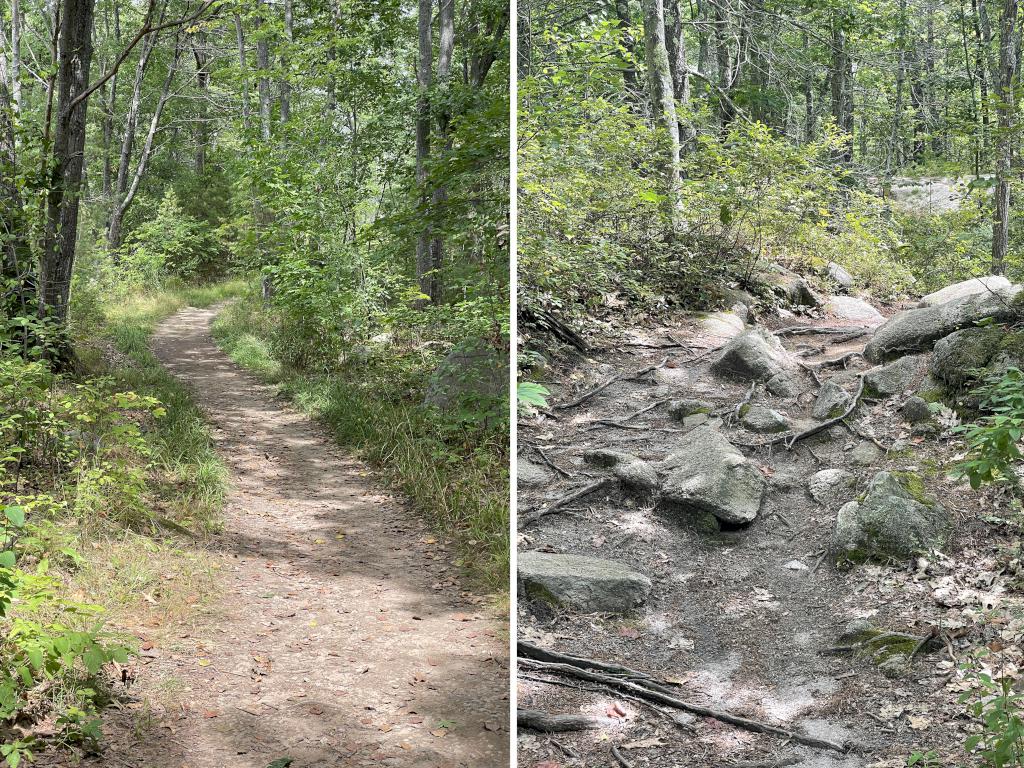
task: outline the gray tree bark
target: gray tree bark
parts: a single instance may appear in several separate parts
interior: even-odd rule
[[[418,0],[418,47],[417,84],[419,92],[417,103],[415,134],[416,162],[416,181],[421,193],[421,207],[429,216],[429,203],[431,196],[428,187],[427,163],[430,157],[430,106],[429,93],[432,83],[433,60],[431,25],[433,0]],[[416,248],[416,275],[420,292],[430,300],[436,293],[431,258],[431,228],[428,221],[421,229]]]
[[[998,78],[995,90],[998,134],[996,144],[996,182],[992,245],[991,274],[1003,274],[1008,245],[1011,192],[1010,187],[1016,119],[1016,88],[1020,67],[1020,37],[1018,29],[1019,0],[1003,0],[999,36],[999,61]]]
[[[668,181],[668,198],[670,219],[674,230],[680,225],[680,195],[681,191],[679,126],[675,106],[673,82],[665,40],[664,10],[662,0],[643,0],[642,4],[644,19],[645,43],[650,95],[655,117],[665,134],[665,171]]]

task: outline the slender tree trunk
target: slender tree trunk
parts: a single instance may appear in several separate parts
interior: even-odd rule
[[[734,83],[734,77],[728,40],[728,16],[724,13],[719,0],[709,0],[713,5],[714,38],[719,94],[719,120],[722,130],[726,129],[735,117],[733,102],[728,96]]]
[[[665,172],[668,179],[668,199],[670,219],[673,229],[678,229],[680,224],[681,202],[680,148],[679,127],[676,112],[672,78],[665,38],[664,10],[662,0],[643,0],[643,7],[646,56],[651,100],[655,117],[665,134]]]
[[[838,128],[846,135],[843,147],[836,155],[837,162],[851,163],[853,155],[853,115],[852,92],[852,63],[847,46],[846,14],[838,11],[833,20],[832,36],[831,92],[832,102],[832,115]]]
[[[679,129],[681,152],[685,152],[688,145],[695,135],[695,129],[689,116],[691,89],[687,45],[681,0],[669,0],[671,29],[666,39],[666,44],[672,77],[674,99],[678,104]]]
[[[145,175],[152,154],[154,141],[164,109],[170,97],[170,91],[180,60],[181,48],[180,43],[175,46],[174,56],[164,80],[160,96],[151,118],[150,123],[131,182],[127,183],[123,196],[119,195],[117,202],[112,212],[108,232],[108,247],[113,251],[119,250],[122,240],[123,218],[135,199],[140,184]]]
[[[615,0],[614,7],[617,24],[622,33],[622,43],[627,53],[626,62],[623,68],[623,80],[631,103],[635,105],[637,98],[641,91],[638,81],[637,71],[634,63],[636,59],[636,42],[631,31],[632,27],[632,20],[630,14],[628,0]]]
[[[21,37],[22,15],[20,7],[20,0],[11,0],[12,26],[11,31],[11,89],[13,100],[13,108],[21,115],[23,108],[21,77]]]
[[[69,110],[70,103],[88,87],[92,53],[93,16],[95,0],[63,0],[60,27],[57,84],[57,107],[53,142],[51,187],[48,194],[44,244],[40,274],[40,312],[51,316],[62,325],[67,322],[71,280],[76,246],[79,209],[79,188],[82,178],[88,99]],[[69,360],[71,350],[66,348],[63,352],[65,365]]]
[[[209,115],[208,104],[210,97],[210,57],[207,47],[207,40],[205,32],[199,32],[191,47],[195,63],[197,85],[199,89],[199,97],[197,109],[196,149],[194,159],[194,167],[196,174],[201,177],[205,174],[207,155],[210,141],[209,136]]]
[[[262,17],[257,17],[256,26],[260,33],[257,39],[256,48],[256,63],[258,74],[257,87],[258,91],[260,126],[261,136],[264,141],[269,141],[271,137],[272,103],[271,98],[269,42],[267,38]],[[261,0],[260,4],[261,10],[264,4]]]
[[[284,0],[284,25],[285,39],[284,48],[285,52],[281,57],[281,64],[282,76],[279,83],[280,99],[280,123],[287,123],[290,118],[291,90],[288,67],[290,48],[294,41],[292,0]]]
[[[454,52],[454,0],[439,0],[438,18],[439,22],[438,54],[436,90],[446,96],[450,93],[452,60]],[[442,269],[444,257],[444,242],[443,237],[435,226],[430,248],[431,274],[429,297],[432,303],[436,304],[441,302],[443,295]],[[432,215],[435,220],[444,218],[444,207],[447,200],[447,188],[435,183],[432,194]],[[451,116],[447,108],[439,110],[438,118],[438,137],[445,153],[450,149],[449,127]]]
[[[900,0],[897,36],[897,54],[898,58],[895,87],[892,128],[889,148],[887,152],[887,172],[891,170],[894,166],[898,167],[903,165],[905,158],[903,138],[903,126],[904,96],[907,72],[906,30],[907,20],[907,5],[906,0]]]
[[[1017,99],[1015,93],[1020,66],[1019,59],[1020,40],[1017,27],[1018,0],[1003,0],[999,39],[999,75],[996,87],[996,107],[998,130],[996,145],[996,177],[991,270],[992,274],[1002,274],[1008,247],[1011,194],[1010,186],[1013,154],[1016,107]]]
[[[418,48],[417,81],[418,91],[415,135],[416,155],[416,181],[421,195],[421,209],[426,220],[420,231],[416,251],[416,274],[420,292],[430,300],[436,292],[434,287],[431,261],[430,192],[428,188],[427,164],[430,158],[430,106],[429,93],[432,83],[432,61],[433,57],[431,27],[433,8],[433,0],[418,0]]]
[[[236,34],[236,41],[242,84],[242,118],[243,130],[248,131],[251,111],[250,100],[250,91],[246,53],[244,31],[240,14],[234,13],[233,18]]]
[[[814,100],[814,66],[809,62],[806,66],[803,82],[804,112],[804,139],[805,143],[813,142],[816,137],[816,120]],[[804,31],[802,39],[804,51],[810,51],[810,41],[808,33]]]

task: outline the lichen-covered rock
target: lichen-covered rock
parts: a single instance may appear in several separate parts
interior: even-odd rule
[[[589,462],[605,468],[611,468],[613,475],[626,487],[645,492],[652,492],[658,489],[660,483],[660,479],[656,470],[650,463],[630,454],[607,449],[599,449],[584,453],[584,459]]]
[[[991,318],[997,322],[1008,322],[1020,318],[1024,313],[1024,306],[1014,299],[1020,289],[1016,285],[1002,291],[967,295],[939,305],[908,310],[897,314],[877,329],[865,348],[865,357],[872,362],[881,362],[912,353],[928,350],[938,340],[956,331],[971,327],[980,321]]]
[[[872,306],[865,301],[856,297],[839,295],[830,297],[825,306],[825,310],[830,314],[841,320],[853,322],[866,326],[876,326],[885,322],[885,317]]]
[[[883,454],[882,450],[873,443],[868,441],[862,441],[852,448],[846,456],[850,462],[859,466],[871,466],[881,459]]]
[[[812,415],[815,419],[824,420],[835,418],[843,414],[851,406],[852,398],[844,389],[834,382],[828,381],[822,385],[812,410]]]
[[[782,432],[790,429],[790,422],[784,415],[775,410],[763,405],[758,404],[751,406],[743,411],[740,420],[742,425],[750,431],[760,433],[773,433]]]
[[[779,298],[792,305],[817,307],[820,303],[818,298],[811,289],[806,280],[799,275],[777,264],[771,264],[757,276],[757,279]]]
[[[873,558],[908,558],[921,551],[945,546],[950,532],[950,515],[939,503],[925,494],[923,485],[917,476],[907,473],[898,474],[882,471],[873,478],[863,499],[846,503],[838,513],[832,543],[832,552],[841,558],[856,561]]]
[[[661,499],[670,506],[698,513],[709,513],[720,521],[732,524],[745,524],[754,520],[759,512],[765,489],[765,482],[761,473],[717,430],[708,426],[701,426],[684,435],[680,446],[663,461],[659,468],[665,476],[662,486]]]
[[[521,598],[547,601],[578,612],[624,612],[632,609],[647,599],[652,584],[649,578],[615,561],[584,556],[527,551],[518,554],[518,592]]]
[[[668,413],[672,418],[680,421],[695,414],[710,414],[714,409],[714,405],[707,401],[696,399],[681,399],[672,401],[668,404]]]
[[[919,307],[927,307],[939,305],[965,296],[990,292],[998,292],[1005,291],[1011,288],[1011,282],[1004,276],[984,276],[963,281],[943,288],[923,297],[919,303]]]
[[[974,379],[976,370],[985,368],[997,354],[1004,331],[994,327],[977,327],[957,331],[937,341],[935,345],[929,368],[930,373],[949,387],[957,389]]]
[[[903,393],[913,386],[922,368],[923,356],[906,356],[896,360],[891,363],[871,369],[865,375],[865,393],[871,396],[880,396],[887,397]]]
[[[712,372],[723,377],[747,380],[766,381],[779,374],[793,370],[796,365],[777,337],[765,330],[759,328],[747,331],[731,340],[711,366]]]
[[[807,489],[811,497],[819,504],[826,507],[833,507],[851,500],[856,479],[850,472],[840,468],[823,469],[811,476],[807,483]]]

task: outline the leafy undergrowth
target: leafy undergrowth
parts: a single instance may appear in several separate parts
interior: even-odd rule
[[[147,344],[156,322],[187,304],[210,304],[238,293],[237,283],[208,288],[167,290],[144,295],[120,295],[116,301],[79,308],[76,345],[81,365],[76,375],[55,375],[42,363],[0,356],[0,593],[0,754],[13,768],[46,746],[89,752],[99,748],[101,711],[117,695],[118,679],[130,679],[135,649],[141,643],[163,640],[165,633],[201,619],[203,602],[215,594],[214,563],[192,541],[217,528],[226,478],[200,414],[185,390],[158,365]]]
[[[379,469],[387,483],[407,496],[437,531],[454,540],[460,551],[460,563],[472,578],[504,600],[508,589],[509,549],[509,431],[504,414],[487,418],[465,413],[448,414],[422,407],[424,385],[442,357],[431,346],[393,341],[349,362],[341,362],[324,371],[301,370],[283,363],[276,344],[280,329],[271,309],[264,308],[258,300],[233,303],[219,315],[213,326],[214,336],[235,362],[281,390],[305,412],[328,426],[339,444],[353,449]]]

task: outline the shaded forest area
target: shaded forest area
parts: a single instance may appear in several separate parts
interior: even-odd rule
[[[968,277],[1005,272],[1012,279],[1020,273],[1021,227],[1013,196],[1021,181],[1018,164],[1021,15],[1017,2],[898,0],[868,3],[726,0],[618,2],[601,4],[524,2],[519,4],[521,302],[526,309],[571,316],[616,301],[707,306],[723,300],[716,287],[732,282],[748,288],[756,263],[778,262],[807,273],[824,274],[827,262],[837,262],[880,301],[912,291],[921,294]],[[938,185],[939,206],[899,194],[925,180]],[[585,265],[594,276],[584,287],[570,277]]]
[[[0,505],[7,519],[0,561],[0,715],[8,764],[53,745],[87,751],[100,743],[98,711],[109,701],[111,663],[126,665],[138,649],[137,628],[187,620],[200,594],[215,594],[216,573],[201,548],[182,552],[178,544],[218,534],[227,478],[202,416],[185,389],[159,366],[148,340],[157,323],[185,306],[226,305],[216,334],[231,355],[329,427],[339,442],[370,459],[462,553],[459,560],[476,583],[499,594],[508,588],[508,395],[459,380],[465,359],[508,359],[509,7],[505,2],[295,0],[4,0],[0,5],[0,452]]]

